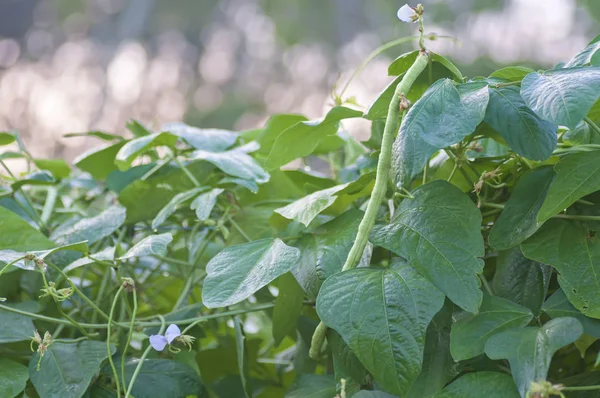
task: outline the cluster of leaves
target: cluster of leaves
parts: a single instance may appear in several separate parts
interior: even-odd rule
[[[74,160],[75,171],[62,160],[34,159],[14,133],[0,133],[0,145],[17,144],[19,151],[0,153],[0,163],[5,170],[0,196],[0,396],[53,397],[334,397],[471,398],[546,397],[556,393],[585,398],[600,380],[597,357],[600,334],[600,239],[596,234],[600,216],[600,37],[564,65],[540,72],[517,66],[498,70],[488,77],[467,78],[446,58],[428,52],[429,65],[404,96],[412,102],[391,149],[381,145],[388,108],[397,86],[420,54],[418,50],[401,56],[389,66],[389,75],[398,76],[363,113],[340,100],[320,121],[287,114],[272,116],[263,128],[239,133],[171,124],[154,132],[134,121],[127,126],[134,137],[128,139],[102,132],[83,133],[107,142]],[[340,272],[354,243],[375,183],[379,153],[392,149],[390,183],[357,268]],[[170,322],[183,327],[192,351],[169,339],[169,350],[155,352],[147,336],[163,333]],[[371,139],[360,143],[343,131],[343,119],[364,118],[372,123]],[[328,327],[326,348],[315,359],[309,356],[311,337],[320,320]],[[4,160],[23,157],[30,172],[14,176]],[[303,163],[300,169],[280,168],[298,158]]]

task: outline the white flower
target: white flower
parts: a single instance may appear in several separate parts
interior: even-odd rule
[[[400,8],[397,13],[398,18],[402,21],[405,22],[417,22],[418,18],[418,16],[414,9],[407,4],[406,4]]]
[[[163,351],[166,345],[170,343],[182,334],[178,326],[172,323],[167,329],[164,336],[162,335],[151,335],[149,338],[150,343],[153,348],[158,351]]]

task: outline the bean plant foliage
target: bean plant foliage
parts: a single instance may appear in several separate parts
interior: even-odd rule
[[[154,129],[134,121],[128,123],[131,139],[99,131],[74,134],[93,137],[104,143],[73,161],[33,158],[15,132],[0,132],[0,144],[19,148],[1,153],[0,223],[0,397],[80,398],[145,397],[379,397],[428,398],[597,397],[600,381],[600,235],[600,38],[554,69],[536,71],[519,65],[503,68],[486,77],[465,77],[448,59],[427,49],[425,42],[439,37],[423,33],[423,7],[402,7],[397,15],[402,21],[419,23],[418,49],[398,57],[388,68],[393,80],[367,108],[338,92],[329,111],[318,121],[294,114],[273,115],[261,129],[239,132],[197,128],[177,122]],[[346,120],[359,117],[371,122],[371,139],[359,142],[344,131]],[[16,174],[6,162],[21,157],[29,171]]]

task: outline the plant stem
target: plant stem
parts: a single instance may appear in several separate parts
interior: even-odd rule
[[[106,346],[107,346],[108,358],[113,374],[114,379],[116,385],[117,397],[121,397],[120,390],[120,385],[119,378],[114,362],[112,358],[112,353],[110,341],[111,341],[111,330],[110,325],[107,329]],[[123,285],[121,285],[117,291],[113,300],[109,315],[108,324],[109,325],[111,324],[114,314],[115,307],[121,292],[123,291]]]
[[[487,280],[484,275],[480,274],[478,275],[484,287],[489,295],[492,296],[494,295],[492,290]]]
[[[200,187],[201,185],[197,179],[196,179],[182,162],[175,155],[174,159],[175,161],[194,185],[196,187]]]
[[[153,346],[149,345],[148,346],[142,355],[135,369],[131,379],[127,390],[124,398],[128,398],[131,396],[131,392],[138,375],[141,370],[142,366],[152,347]],[[165,320],[162,315],[158,315],[160,322],[160,329],[158,334],[163,334],[165,327]]]
[[[41,216],[41,221],[45,224],[47,224],[51,216],[55,206],[58,192],[56,188],[52,186],[48,187],[46,199]]]
[[[600,127],[593,121],[588,117],[586,116],[584,119],[584,120],[590,127],[595,133],[600,134]]]
[[[400,125],[400,110],[401,100],[408,92],[416,79],[426,67],[428,63],[428,56],[426,52],[421,51],[410,68],[406,72],[401,82],[397,86],[389,106],[382,140],[381,149],[378,161],[375,185],[364,215],[358,228],[358,233],[344,265],[342,271],[353,269],[358,263],[368,242],[368,238],[374,226],[376,217],[381,203],[386,193],[391,161],[392,144]],[[320,354],[326,333],[326,326],[321,322],[315,331],[313,337],[309,354],[311,358],[316,359]]]
[[[134,327],[137,310],[137,295],[135,287],[132,289],[133,295],[133,308],[130,325],[127,340],[123,350],[121,361],[121,372],[123,387],[124,390],[127,390],[127,384],[125,378],[125,362],[127,349],[128,349],[131,342],[132,335]]]

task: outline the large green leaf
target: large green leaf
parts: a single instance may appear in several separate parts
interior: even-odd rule
[[[556,173],[556,177],[550,186],[546,199],[540,209],[537,218],[541,223],[567,208],[577,200],[586,195],[594,192],[600,190],[600,151],[591,151],[589,152],[582,152],[569,155],[561,159],[553,168]]]
[[[534,72],[533,69],[521,66],[507,66],[509,67],[502,68],[490,74],[490,77],[508,80],[509,81],[521,81],[524,77],[530,73]]]
[[[32,382],[41,398],[80,398],[86,390],[93,377],[100,369],[100,365],[109,356],[105,342],[89,340],[77,342],[56,342],[51,344],[41,360],[39,372],[36,368],[40,354],[36,353],[32,358],[29,364],[29,375]]]
[[[384,388],[395,394],[404,395],[421,371],[426,330],[432,318],[443,307],[444,297],[431,283],[409,266],[399,264],[385,270],[361,268],[335,274],[325,281],[317,299],[317,313],[324,323],[338,332],[361,362]]]
[[[272,332],[275,345],[278,346],[285,337],[296,329],[296,324],[302,312],[303,306],[304,293],[302,288],[296,280],[292,273],[285,273],[278,278],[278,295],[275,301],[275,306],[273,310],[272,325]]]
[[[444,306],[434,317],[428,327],[426,334],[423,365],[421,373],[412,385],[408,393],[405,398],[419,398],[428,397],[442,390],[446,384],[458,374],[458,367],[455,363],[451,355],[450,348],[450,335],[454,305],[447,299]]]
[[[482,295],[477,274],[481,272],[484,264],[482,260],[477,258],[484,255],[484,243],[480,232],[481,214],[469,198],[456,187],[445,181],[437,180],[421,186],[412,192],[413,199],[404,200],[397,209],[390,224],[376,226],[371,236],[371,241],[376,245],[381,246],[405,258],[421,273],[448,296],[452,301],[467,311],[476,313],[482,300]]]
[[[361,211],[353,209],[318,227],[313,233],[303,236],[296,245],[301,251],[301,257],[298,264],[292,271],[294,275],[304,290],[311,299],[315,299],[323,281],[341,270],[356,237],[359,225],[364,215]]]
[[[29,376],[27,367],[19,363],[6,358],[0,358],[0,397],[10,398],[14,397],[22,391],[25,387]]]
[[[30,317],[0,309],[0,344],[21,341],[26,341],[31,340],[35,327]],[[23,311],[26,311],[35,313],[39,311],[40,307],[37,302],[29,301],[28,302],[8,303],[3,303],[3,305]]]
[[[346,379],[348,381],[352,380],[354,382],[360,385],[364,385],[369,383],[370,379],[368,372],[340,335],[334,329],[328,329],[327,334],[327,342],[331,350],[331,357],[335,373],[336,380]]]
[[[301,122],[309,121],[305,116],[293,114],[278,114],[270,117],[261,133],[257,138],[257,141],[260,145],[259,154],[268,155],[272,148],[278,136],[291,127]]]
[[[542,73],[534,72],[526,76],[521,83],[521,96],[528,106],[542,118],[558,125],[566,126],[572,130],[588,113],[594,104],[600,97],[600,68],[590,67],[578,67],[546,71]]]
[[[217,153],[200,150],[196,150],[191,154],[192,159],[203,160],[211,163],[220,169],[225,173],[231,176],[253,181],[260,184],[268,181],[270,177],[268,173],[249,155],[241,149],[237,148],[229,151]]]
[[[156,255],[160,255],[164,256],[168,250],[168,246],[173,239],[172,233],[162,233],[164,234],[152,235],[146,237],[137,243],[126,252],[123,256],[119,257],[120,260],[137,257]]]
[[[491,337],[486,344],[485,352],[492,359],[507,359],[510,364],[512,374],[522,398],[524,398],[532,383],[546,380],[552,357],[557,350],[573,342],[584,332],[580,322],[574,318],[566,317],[553,319],[539,328],[531,327],[507,330]]]
[[[545,199],[549,188],[555,176],[553,169],[549,166],[544,166],[526,172],[521,176],[515,185],[508,201],[500,216],[494,223],[488,239],[490,246],[498,250],[505,250],[520,243],[535,233],[542,223],[537,220],[538,213]]]
[[[238,133],[226,130],[214,129],[202,129],[187,125],[183,123],[177,122],[175,123],[170,123],[162,127],[162,131],[170,133],[181,138],[191,146],[197,149],[213,152],[220,152],[224,151],[230,147],[237,141]]]
[[[388,67],[388,75],[393,76],[397,76],[405,73],[410,67],[413,64],[419,53],[419,50],[415,50],[404,54],[395,59]],[[441,55],[431,52],[430,55],[430,62],[437,63],[444,67],[453,74],[458,81],[462,81],[463,77],[459,69],[447,59]]]
[[[528,308],[537,316],[546,296],[552,272],[550,267],[544,264],[529,259],[524,257],[519,246],[509,250],[500,252],[496,261],[496,270],[494,275],[493,284],[494,293],[498,296],[509,300]]]
[[[490,398],[519,398],[519,393],[512,378],[508,374],[495,372],[484,372],[478,372],[465,374],[446,387],[443,391],[429,398],[479,398],[483,397]]]
[[[600,49],[600,35],[594,38],[583,50],[578,53],[568,62],[565,65],[566,68],[570,68],[575,67],[589,65],[600,66],[600,52],[597,51]]]
[[[336,382],[333,377],[326,375],[304,374],[300,374],[289,389],[284,398],[330,398],[335,396],[336,392]]]
[[[111,234],[124,224],[126,217],[126,208],[116,205],[108,208],[96,216],[79,220],[71,224],[67,223],[54,230],[51,237],[59,246],[81,241],[86,241],[89,245]]]
[[[460,141],[465,137],[473,132],[477,126],[483,119],[488,101],[488,91],[486,82],[463,84],[457,89],[452,81],[447,79],[442,79],[433,84],[410,109],[402,122],[399,133],[393,145],[392,160],[392,178],[398,188],[407,187],[414,176],[420,173],[429,158],[438,150]]]
[[[40,250],[52,248],[56,245],[47,238],[39,231],[35,229],[24,220],[14,213],[1,206],[0,207],[0,237],[0,249],[9,249],[17,251]]]
[[[337,133],[339,126],[339,121],[343,119],[361,117],[363,112],[344,107],[338,106],[331,109],[327,114],[324,119],[320,120],[301,121],[293,125],[282,132],[278,135],[268,156],[265,165],[268,170],[276,169],[290,162],[295,159],[307,156],[313,153],[321,141],[327,137]]]
[[[174,147],[178,140],[178,137],[169,133],[159,132],[161,133],[155,133],[130,140],[121,147],[116,156],[114,161],[120,170],[125,170],[129,168],[134,160],[140,155],[155,147],[161,146]]]
[[[268,238],[226,248],[210,260],[206,267],[207,274],[202,291],[202,298],[205,305],[209,308],[223,307],[235,304],[242,301],[283,274],[290,271],[301,255],[298,249],[288,246],[280,240]]]
[[[176,195],[160,210],[152,222],[152,228],[155,229],[159,226],[163,224],[177,209],[179,205],[190,199],[201,192],[208,188],[202,187],[198,187],[192,189],[188,191],[183,192]]]
[[[501,135],[513,151],[525,157],[535,160],[545,160],[551,155],[557,144],[557,126],[541,118],[527,106],[520,94],[517,87],[512,86],[496,88],[490,85],[489,102],[485,118],[486,122]]]
[[[119,170],[114,160],[118,153],[125,143],[125,141],[121,141],[117,143],[97,148],[93,148],[74,159],[72,164],[80,169],[89,173],[96,179],[104,181],[111,172]]]
[[[567,317],[573,317],[580,321],[583,327],[584,333],[596,338],[600,338],[600,320],[587,317],[575,308],[569,301],[563,290],[559,289],[543,303],[542,311],[552,318]]]
[[[490,337],[507,329],[524,327],[530,322],[533,317],[531,310],[506,299],[495,296],[485,295],[481,306],[477,314],[471,314],[465,313],[456,321],[452,327],[451,336],[451,349],[452,357],[457,361],[469,359],[484,353],[486,343]]]
[[[596,276],[600,273],[600,237],[588,235],[588,230],[582,223],[570,220],[552,219],[545,223],[543,227],[533,236],[523,243],[521,247],[524,255],[530,259],[551,265],[559,271],[558,281],[572,304],[585,315],[594,318],[600,318],[600,282]]]
[[[396,396],[392,395],[389,394],[382,391],[372,390],[374,391],[368,390],[362,390],[357,393],[357,394],[353,395],[353,398],[396,398]]]

